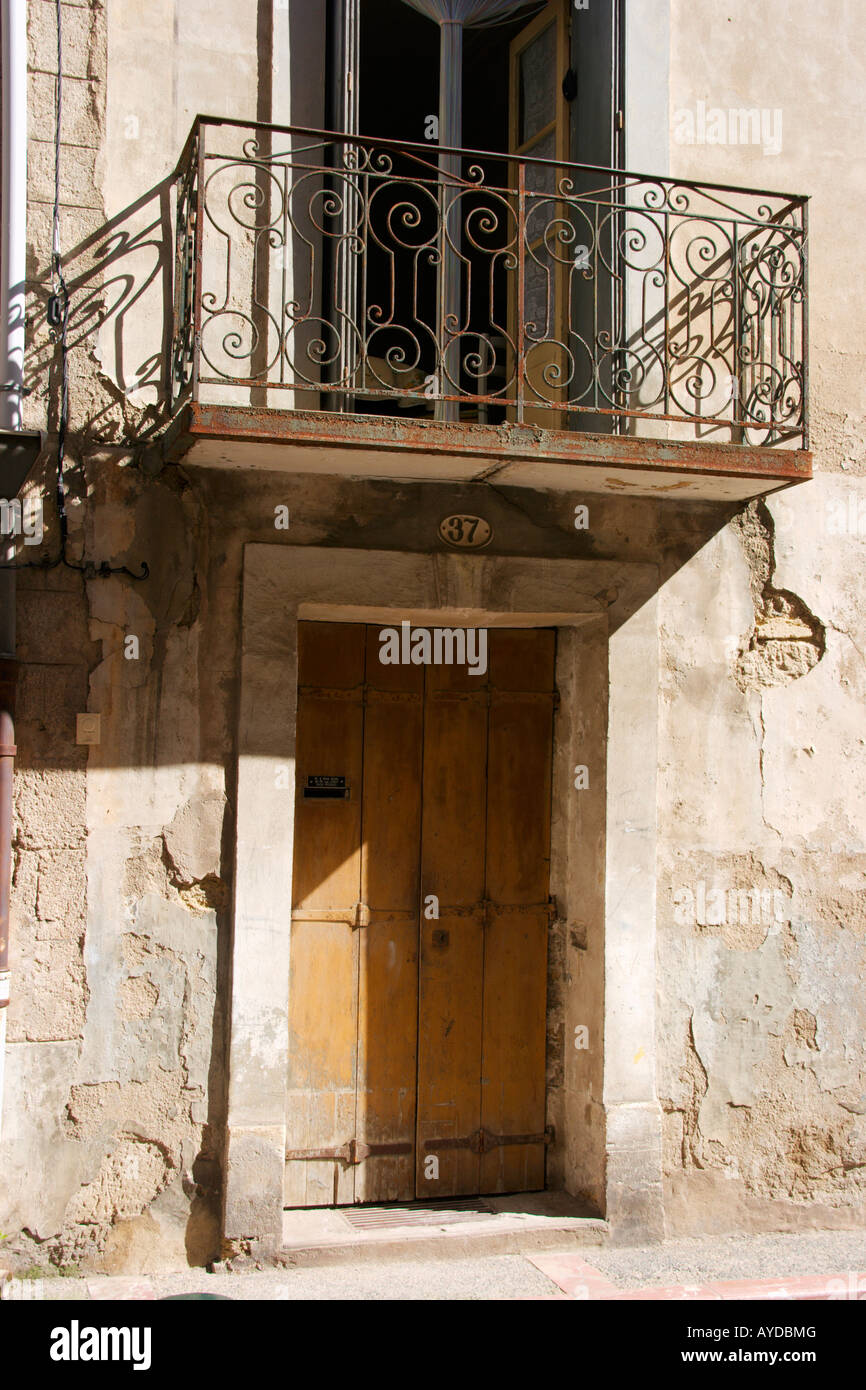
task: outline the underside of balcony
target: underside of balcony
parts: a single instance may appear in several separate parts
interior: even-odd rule
[[[499,485],[735,502],[750,499],[811,478],[810,451],[555,430],[533,425],[460,423],[246,406],[212,405],[190,402],[179,411],[162,441],[156,464],[182,462],[191,466],[426,481],[477,482],[495,478]]]

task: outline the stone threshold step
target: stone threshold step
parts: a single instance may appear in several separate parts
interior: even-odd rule
[[[498,1210],[498,1199],[485,1200],[486,1215],[461,1209],[455,1220],[455,1209],[442,1205],[442,1224],[436,1224],[436,1214],[422,1208],[376,1209],[367,1220],[364,1208],[321,1208],[283,1211],[283,1245],[277,1260],[285,1265],[304,1266],[401,1259],[442,1259],[548,1251],[568,1251],[607,1244],[609,1225],[599,1218],[564,1213],[561,1208],[578,1204],[548,1201],[541,1194],[531,1210]]]

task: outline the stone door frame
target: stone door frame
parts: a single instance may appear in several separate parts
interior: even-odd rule
[[[561,699],[554,735],[551,884],[562,923],[561,1003],[557,1016],[561,1063],[547,1099],[557,1138],[549,1157],[549,1184],[585,1197],[605,1215],[619,1239],[654,1239],[662,1235],[660,1111],[655,1089],[655,880],[658,690],[657,567],[615,562],[247,544],[244,553],[232,939],[228,1109],[224,1183],[225,1238],[275,1250],[281,1244],[287,1066],[298,620],[460,625],[558,628],[556,680]],[[574,768],[587,767],[589,788],[576,790]],[[586,1027],[586,1048],[573,1046],[577,1027]]]

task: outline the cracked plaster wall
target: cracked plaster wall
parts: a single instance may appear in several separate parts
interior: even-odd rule
[[[0,1205],[0,1229],[14,1233],[3,1249],[24,1265],[85,1261],[111,1270],[203,1261],[219,1253],[217,1198],[224,1099],[219,942],[226,923],[223,833],[226,806],[227,710],[215,715],[202,636],[208,613],[197,576],[207,574],[206,533],[194,492],[178,479],[144,490],[125,450],[94,451],[93,440],[119,442],[152,423],[162,375],[163,268],[171,254],[167,178],[195,111],[255,112],[258,67],[255,13],[243,7],[199,3],[63,0],[63,115],[60,151],[60,241],[70,293],[70,429],[67,454],[69,556],[121,562],[127,552],[149,556],[152,579],[140,588],[119,579],[88,578],[69,567],[22,571],[18,581],[19,682],[13,861],[12,970]],[[53,285],[50,269],[57,36],[54,0],[29,2],[27,426],[57,429],[60,357],[44,311]],[[102,714],[102,742],[90,750],[75,742],[75,715],[85,710]],[[50,452],[30,489],[50,499],[54,484]],[[140,644],[137,660],[124,659],[124,636],[132,633]],[[56,525],[48,514],[49,547],[57,554]]]
[[[753,505],[669,580],[661,593],[663,696],[659,887],[659,1094],[664,1111],[668,1225],[671,1231],[862,1224],[866,1202],[866,845],[866,756],[863,575],[866,558],[866,463],[862,333],[848,290],[859,261],[855,229],[866,170],[858,136],[864,113],[862,15],[843,0],[815,11],[734,0],[722,7],[674,2],[671,108],[754,107],[782,112],[782,150],[770,158],[758,147],[671,145],[674,175],[809,193],[813,481]],[[780,894],[771,913],[717,901],[699,916],[683,892],[760,888]],[[781,62],[764,62],[769,34]]]
[[[139,498],[134,537],[157,561],[146,591],[112,580],[87,580],[62,569],[20,577],[22,682],[17,722],[12,970],[2,1204],[2,1228],[23,1234],[8,1247],[20,1260],[42,1265],[85,1261],[103,1268],[153,1267],[210,1259],[219,1251],[217,1202],[223,1093],[221,1081],[222,997],[217,988],[218,938],[226,920],[227,890],[222,874],[226,770],[213,759],[202,726],[201,636],[207,609],[195,596],[195,571],[204,567],[199,509],[188,490],[161,488],[162,497]],[[122,544],[123,529],[112,526],[137,508],[128,488],[108,497],[95,488],[91,513],[101,546]],[[101,742],[89,750],[74,743],[76,713],[86,709],[101,713]],[[140,637],[141,657],[130,662],[122,652],[125,632]]]

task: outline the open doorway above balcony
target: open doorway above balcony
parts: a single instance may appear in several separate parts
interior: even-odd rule
[[[740,501],[808,478],[806,301],[807,203],[802,197],[615,170],[617,27],[581,30],[566,0],[526,6],[491,28],[465,30],[462,48],[462,146],[438,146],[440,28],[403,0],[335,4],[341,30],[329,32],[333,132],[200,117],[193,128],[177,170],[174,318],[170,376],[171,419],[153,461],[387,477],[477,481]],[[578,162],[583,75],[603,56],[608,85],[593,97],[602,113],[592,148],[599,162]]]

